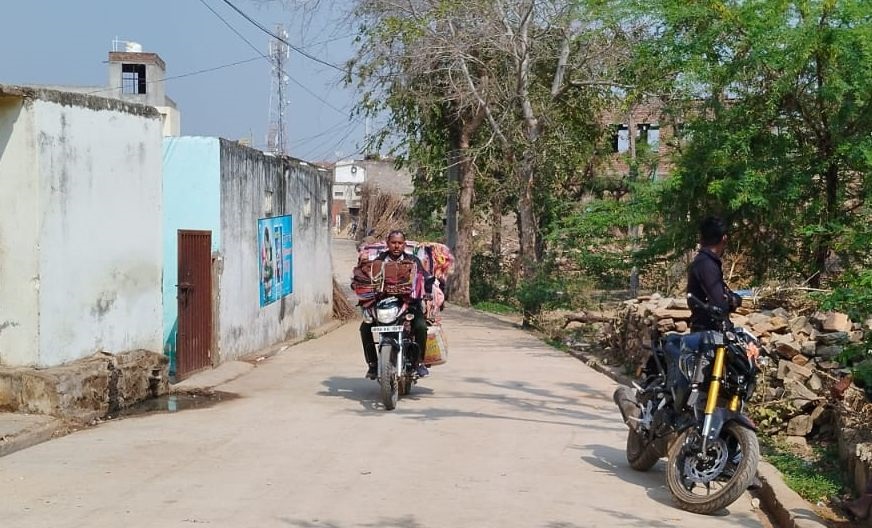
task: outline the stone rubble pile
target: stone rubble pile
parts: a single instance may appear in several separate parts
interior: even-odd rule
[[[848,316],[839,312],[816,313],[810,316],[793,316],[784,309],[758,310],[743,306],[730,316],[734,324],[749,330],[760,339],[771,357],[771,366],[757,382],[766,393],[760,395],[763,401],[781,400],[789,403],[796,415],[786,417],[787,435],[804,436],[811,432],[812,426],[830,418],[825,411],[826,401],[832,397],[842,398],[851,384],[842,380],[849,371],[836,361],[846,346],[863,341],[864,327],[849,320]],[[654,295],[625,301],[612,321],[604,326],[604,339],[606,348],[618,361],[635,367],[637,374],[647,357],[657,333],[677,332],[686,334],[691,313],[685,299]]]
[[[835,312],[819,312],[808,316],[790,314],[785,309],[763,310],[743,306],[730,316],[733,323],[750,331],[760,339],[770,357],[770,365],[758,376],[758,388],[751,405],[757,409],[758,426],[768,434],[785,434],[792,443],[805,445],[805,438],[814,435],[838,440],[841,459],[858,492],[863,491],[864,483],[872,478],[872,431],[869,426],[872,409],[865,392],[852,384],[851,370],[838,362],[840,355],[849,345],[863,342],[865,332],[872,331],[872,320],[859,324],[851,321],[846,314]],[[619,363],[633,367],[638,376],[658,334],[669,332],[687,333],[691,313],[685,299],[654,295],[625,301],[612,318],[602,328],[602,343],[608,355]]]

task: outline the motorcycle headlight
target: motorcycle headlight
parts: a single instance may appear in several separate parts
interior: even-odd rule
[[[392,323],[398,318],[400,310],[400,306],[390,306],[388,307],[380,307],[376,309],[376,316],[377,320],[381,323],[387,324]]]
[[[363,310],[362,308],[362,313],[363,321],[368,324],[370,324],[374,322],[374,318],[372,312],[372,310],[368,308],[364,308]]]

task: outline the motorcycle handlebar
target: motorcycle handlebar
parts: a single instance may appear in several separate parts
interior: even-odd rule
[[[724,318],[726,314],[724,310],[716,306],[713,306],[703,302],[692,294],[688,293],[687,296],[687,301],[689,305],[697,307],[707,312],[714,317],[719,318]]]

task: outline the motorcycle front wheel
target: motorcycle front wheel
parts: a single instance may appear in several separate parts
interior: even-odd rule
[[[382,401],[387,411],[395,409],[398,399],[398,393],[399,391],[397,369],[391,360],[393,346],[389,343],[385,343],[380,345],[378,364],[378,376]]]
[[[758,441],[755,433],[735,422],[731,422],[724,426],[719,440],[709,443],[705,457],[700,458],[698,450],[694,447],[698,442],[694,441],[691,436],[697,433],[693,429],[684,433],[671,445],[668,454],[666,477],[668,487],[677,506],[684,510],[699,514],[712,514],[730,505],[743,494],[755,478],[760,454]]]

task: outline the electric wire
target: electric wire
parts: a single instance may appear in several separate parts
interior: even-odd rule
[[[276,34],[248,15],[229,0],[223,0],[223,2],[256,27],[268,35],[285,44],[298,53],[311,60],[334,69],[343,73],[347,73],[345,69],[317,57],[292,44],[285,39]]]
[[[146,81],[146,84],[158,83],[192,76],[215,71],[248,63],[260,60],[263,58],[259,56],[218,66],[167,77],[160,79]],[[101,93],[114,91],[119,88],[105,88],[102,89],[86,92],[87,95],[91,95]]]
[[[259,54],[264,59],[272,64],[272,60],[255,45],[234,27],[219,13],[214,9],[204,0],[199,0],[203,5],[217,17],[235,34]],[[347,115],[347,109],[340,109],[335,106],[301,83],[289,74],[282,68],[281,73],[286,76],[289,80],[326,106],[343,115]],[[273,35],[277,39],[287,44],[285,40]]]

